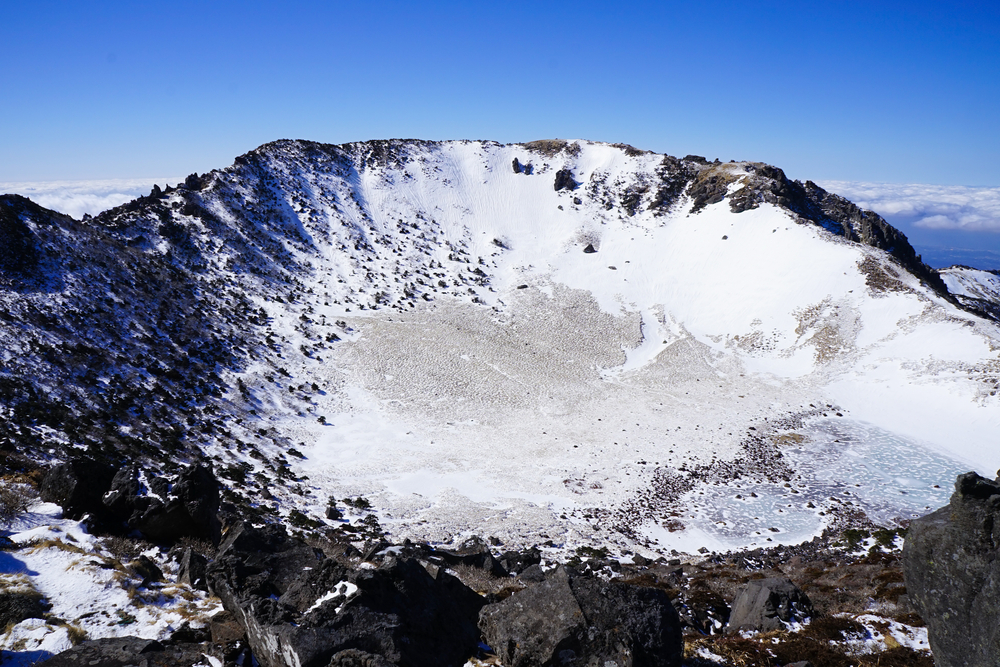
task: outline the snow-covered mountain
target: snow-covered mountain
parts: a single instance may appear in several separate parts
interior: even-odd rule
[[[208,458],[231,486],[226,499],[261,519],[298,510],[321,522],[328,497],[366,497],[389,533],[446,542],[471,533],[495,536],[506,543],[599,544],[620,548],[713,549],[807,539],[829,525],[866,515],[886,524],[943,504],[955,472],[1000,467],[1000,336],[996,280],[959,267],[938,273],[923,265],[904,236],[876,215],[765,164],[678,159],[621,145],[556,141],[506,145],[489,142],[375,141],[337,146],[281,140],[240,156],[230,168],[199,176],[80,222],[14,196],[0,197],[0,335],[5,343],[0,388],[6,457],[63,458],[79,450],[114,460],[141,458],[169,474],[175,461]]]

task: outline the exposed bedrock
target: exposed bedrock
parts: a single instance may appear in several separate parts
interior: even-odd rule
[[[569,665],[603,667],[680,666],[683,650],[680,621],[666,593],[661,590],[605,581],[599,578],[575,575],[567,568],[559,567],[546,576],[545,580],[511,596],[504,601],[483,607],[479,623],[485,640],[506,667],[538,667]]]
[[[726,632],[730,634],[744,630],[761,631],[771,631],[783,629],[792,622],[802,622],[814,615],[813,606],[807,595],[788,578],[767,578],[750,581],[734,600]]]
[[[299,539],[289,537],[279,525],[257,529],[245,524],[230,529],[220,548],[218,559],[209,565],[207,577],[210,589],[243,626],[256,659],[266,667],[319,667],[354,664],[432,666],[462,665],[475,651],[479,634],[474,621],[482,604],[480,596],[438,567],[433,576],[417,559],[387,556],[378,567],[356,569],[328,557]]]
[[[937,667],[997,667],[1000,663],[1000,481],[990,481],[973,472],[958,476],[954,492],[948,505],[911,523],[903,551],[903,567],[907,592],[927,624],[930,643]]]

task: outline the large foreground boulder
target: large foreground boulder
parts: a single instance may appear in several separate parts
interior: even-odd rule
[[[907,593],[927,625],[930,643],[937,667],[1000,667],[1000,481],[991,481],[971,472],[959,476],[948,505],[911,523],[903,548],[903,567]]]
[[[675,667],[681,663],[683,650],[679,618],[667,595],[661,590],[604,581],[595,577],[576,575],[561,567],[548,574],[545,580],[513,595],[501,602],[484,607],[480,614],[479,624],[486,642],[495,652],[505,667],[542,667],[566,665],[606,667]]]
[[[62,507],[65,517],[76,520],[87,514],[97,517],[106,513],[101,499],[110,486],[114,475],[114,469],[110,466],[85,457],[71,459],[50,469],[43,479],[40,490],[40,496],[43,501],[54,503]]]
[[[765,632],[782,629],[792,622],[801,622],[814,615],[814,609],[807,595],[789,579],[780,577],[751,580],[735,599],[725,633],[730,634],[745,630]]]
[[[416,667],[462,666],[476,649],[479,633],[474,623],[483,599],[441,568],[435,568],[433,577],[417,559],[388,557],[378,567],[357,568],[330,558],[296,538],[289,537],[280,526],[256,528],[243,524],[232,527],[223,540],[218,557],[208,567],[209,588],[243,627],[255,657],[264,667],[326,667],[330,665],[406,665]]]

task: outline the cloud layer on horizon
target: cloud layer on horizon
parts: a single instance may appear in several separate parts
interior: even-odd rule
[[[904,225],[927,229],[978,232],[1000,232],[1000,187],[941,186],[916,184],[892,184],[840,181],[820,181],[819,185],[825,189],[845,197],[865,209],[873,210],[895,226]]]
[[[1000,188],[908,184],[904,185],[845,181],[820,181],[819,186],[848,198],[863,208],[873,210],[887,219],[892,224],[926,229],[1000,233]],[[86,214],[94,215],[149,193],[154,184],[180,183],[184,178],[169,178],[122,179],[108,180],[31,182],[0,182],[0,193],[16,193],[30,198],[42,206],[79,218]]]
[[[78,181],[18,182],[0,182],[0,193],[21,194],[42,206],[80,219],[84,214],[95,215],[103,211],[117,206],[149,193],[155,183],[162,187],[169,183],[175,184],[184,181],[183,177],[179,178],[169,178],[125,179]]]

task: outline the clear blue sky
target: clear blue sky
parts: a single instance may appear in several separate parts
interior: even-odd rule
[[[229,166],[235,156],[278,137],[337,142],[389,137],[480,138],[511,142],[554,137],[623,142],[662,152],[771,162],[795,178],[1000,186],[1000,3],[860,2],[547,2],[543,3],[351,2],[5,2],[0,50],[0,181],[153,177]]]

